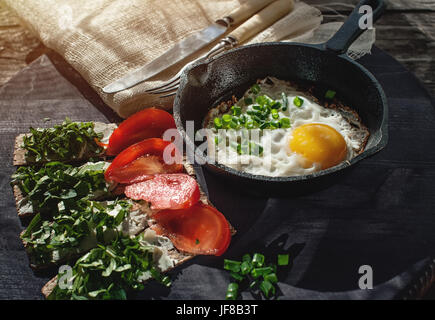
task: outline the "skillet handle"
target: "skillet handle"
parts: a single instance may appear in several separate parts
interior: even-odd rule
[[[337,54],[341,54],[345,53],[352,44],[366,29],[362,29],[360,26],[360,20],[367,12],[363,11],[360,13],[359,11],[361,7],[367,5],[371,7],[373,12],[373,24],[381,16],[385,8],[385,4],[383,0],[361,0],[357,5],[353,11],[343,25],[331,39],[325,43],[325,49],[335,52]],[[366,18],[361,20],[364,22],[367,22]]]

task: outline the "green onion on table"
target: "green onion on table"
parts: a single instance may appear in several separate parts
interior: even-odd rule
[[[229,271],[233,282],[230,283],[227,289],[226,298],[228,300],[236,300],[239,296],[240,286],[244,283],[249,285],[245,286],[251,290],[259,288],[265,298],[270,299],[276,295],[276,290],[275,286],[278,282],[277,271],[277,266],[284,267],[289,265],[289,254],[278,254],[277,259],[277,264],[271,263],[267,264],[265,256],[259,253],[253,253],[252,259],[250,254],[243,254],[242,261],[224,259],[224,269]]]

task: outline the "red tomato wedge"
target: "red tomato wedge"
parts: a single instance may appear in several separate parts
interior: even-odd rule
[[[229,245],[231,238],[230,226],[223,214],[213,207],[199,202],[191,207],[186,209],[174,210],[164,210],[156,213],[152,216],[156,223],[150,227],[158,234],[167,236],[178,250],[194,254],[211,255],[220,256],[225,252]]]
[[[105,179],[109,182],[116,182],[126,184],[134,183],[146,180],[152,178],[154,174],[167,173],[179,173],[183,171],[182,158],[176,148],[172,143],[159,138],[150,138],[135,144],[122,151],[113,161],[105,172]],[[173,157],[174,163],[170,164],[165,163],[164,158],[164,154],[165,148],[168,148],[170,156]]]
[[[117,129],[115,129],[110,137],[106,153],[108,155],[116,155],[131,145],[148,138],[161,138],[164,132],[168,129],[176,127],[173,116],[167,112],[163,110],[152,108],[148,108],[134,114],[122,122]]]
[[[158,174],[151,179],[146,181],[129,185],[125,189],[125,196],[134,200],[146,200],[147,202],[151,202],[151,209],[157,210],[170,209],[181,209],[188,208],[197,203],[200,197],[200,192],[199,187],[195,179],[186,174]]]

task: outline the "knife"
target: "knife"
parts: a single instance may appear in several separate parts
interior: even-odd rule
[[[187,37],[175,45],[170,49],[148,64],[139,68],[123,77],[104,87],[102,92],[109,93],[114,93],[131,87],[150,78],[187,57],[212,42],[227,31],[233,25],[241,23],[257,12],[271,3],[276,0],[249,0],[223,18],[218,20],[214,23],[206,28]]]

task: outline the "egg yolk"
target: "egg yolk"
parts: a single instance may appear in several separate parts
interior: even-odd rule
[[[291,138],[289,144],[292,151],[304,157],[308,165],[312,165],[314,162],[320,164],[322,170],[335,166],[345,159],[347,152],[347,145],[342,135],[330,126],[323,124],[316,124],[306,124],[299,127],[294,130]]]

